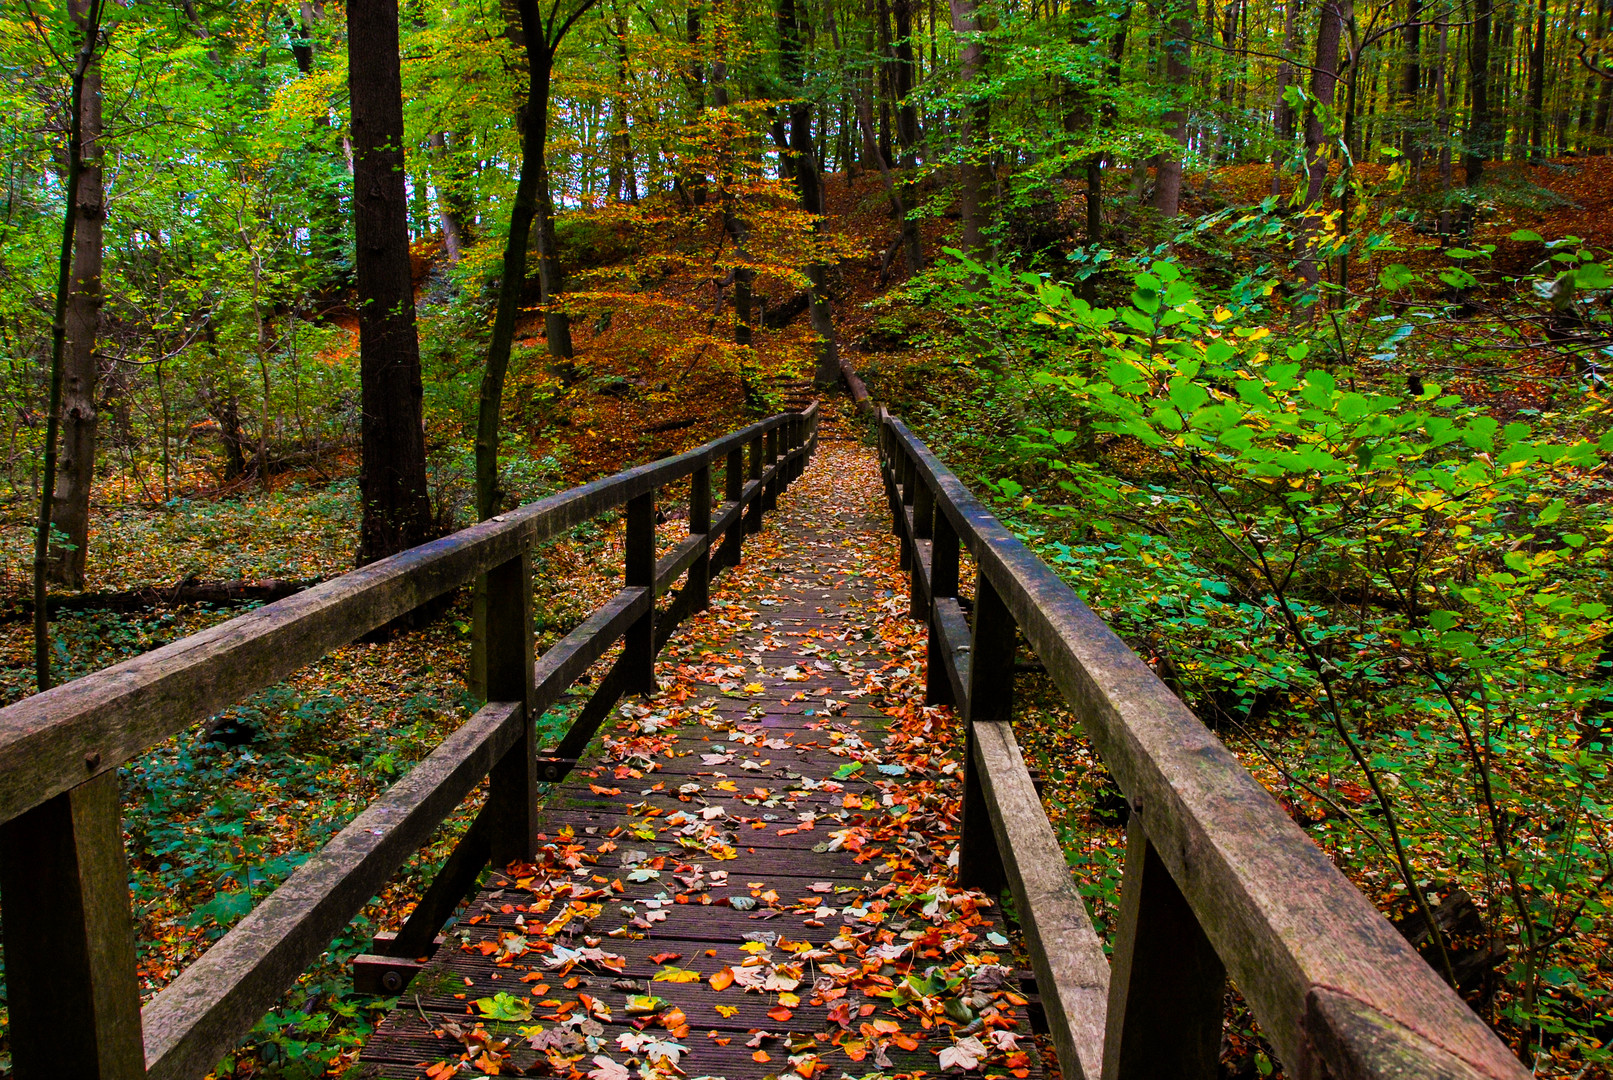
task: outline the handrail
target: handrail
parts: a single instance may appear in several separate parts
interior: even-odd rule
[[[486,804],[393,943],[411,957],[437,932],[489,859],[501,864],[535,855],[537,782],[561,778],[622,693],[654,690],[654,657],[683,617],[706,606],[711,577],[739,562],[744,533],[755,531],[783,488],[800,475],[817,444],[818,406],[776,415],[684,453],[573,488],[360,569],[182,640],[0,709],[0,877],[13,1075],[190,1080],[210,1070],[485,776],[490,780]],[[141,1010],[115,769],[195,722],[336,648],[485,573],[487,580],[487,704],[349,824]],[[626,507],[625,587],[540,658],[533,656],[531,547],[615,507]],[[624,648],[555,751],[536,746],[535,720],[619,639]],[[690,484],[689,537],[656,560],[655,492],[686,477]],[[713,513],[712,464],[723,467],[727,492]],[[663,612],[654,601],[682,576],[687,581]],[[408,973],[408,958],[363,957]]]
[[[1011,887],[1065,1077],[1212,1077],[1216,1073],[1226,978],[1236,983],[1291,1077],[1527,1077],[1528,1073],[1503,1043],[1430,968],[1208,729],[1051,569],[1010,533],[904,423],[879,410],[882,470],[905,565],[911,572],[914,614],[930,623],[929,699],[958,704],[969,733],[959,879],[986,888]],[[1125,873],[1111,969],[1068,873],[1013,736],[1010,720],[1016,639],[1021,633],[1065,697],[1131,807]],[[969,550],[977,569],[971,627],[957,598],[959,545]]]

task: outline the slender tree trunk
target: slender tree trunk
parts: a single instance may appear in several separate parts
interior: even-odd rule
[[[1153,205],[1167,220],[1179,214],[1182,182],[1183,157],[1187,144],[1187,126],[1188,112],[1183,98],[1190,87],[1190,40],[1196,13],[1196,0],[1179,0],[1180,5],[1171,19],[1166,44],[1166,80],[1176,98],[1176,104],[1166,112],[1163,121],[1166,129],[1180,149],[1174,152],[1164,152],[1159,156]]]
[[[1294,131],[1294,110],[1285,99],[1287,90],[1294,76],[1294,67],[1290,60],[1298,48],[1299,21],[1297,17],[1302,0],[1284,0],[1284,31],[1281,61],[1277,72],[1276,101],[1273,123],[1277,136],[1277,146],[1273,153],[1273,172],[1270,189],[1271,196],[1281,196],[1283,169],[1291,154]]]
[[[1417,109],[1422,82],[1421,47],[1422,0],[1407,0],[1407,20],[1403,35],[1404,58],[1401,85],[1402,132],[1400,150],[1414,178],[1420,172],[1422,149],[1417,134]]]
[[[1435,76],[1437,114],[1436,121],[1440,143],[1439,172],[1442,196],[1442,207],[1439,217],[1438,231],[1442,238],[1449,235],[1451,228],[1450,211],[1444,207],[1444,195],[1452,188],[1452,151],[1450,139],[1450,121],[1447,65],[1448,61],[1448,17],[1442,10],[1437,19],[1437,68]]]
[[[978,86],[984,76],[985,60],[984,44],[979,35],[981,29],[977,0],[949,0],[952,29],[961,39],[960,81],[971,99],[963,111],[961,129],[961,151],[963,158],[959,168],[959,204],[962,229],[962,249],[972,258],[982,262],[988,258],[984,242],[984,219],[986,196],[991,180],[991,169],[980,159],[989,121],[988,102],[983,89]]]
[[[910,98],[915,86],[915,62],[912,44],[914,0],[891,0],[895,26],[894,57],[894,93],[897,100],[896,125],[897,142],[901,149],[901,165],[904,170],[912,170],[916,164],[916,149],[919,139],[917,108]]]
[[[1490,58],[1489,47],[1491,34],[1492,0],[1474,0],[1469,45],[1469,115],[1463,157],[1466,186],[1475,187],[1481,182],[1484,166],[1493,151],[1492,118],[1489,99],[1490,75]]]
[[[812,214],[823,215],[824,209],[821,168],[815,149],[812,130],[813,103],[807,96],[801,22],[796,0],[779,0],[778,15],[781,34],[781,73],[784,83],[796,96],[790,107],[789,143],[795,183],[803,208]],[[809,319],[820,340],[814,383],[821,388],[833,386],[840,378],[837,338],[828,297],[826,267],[815,261],[807,269],[810,286]]]
[[[1530,160],[1538,160],[1543,154],[1543,148],[1547,139],[1544,97],[1547,33],[1547,0],[1539,0],[1530,57],[1528,113]]]
[[[84,164],[81,123],[88,72],[95,61],[103,8],[101,0],[90,0],[76,21],[81,37],[71,75],[68,106],[69,126],[67,145],[68,166],[64,186],[67,195],[58,259],[58,276],[51,329],[52,355],[46,410],[46,436],[39,508],[36,521],[33,574],[33,627],[36,688],[42,692],[52,685],[46,580],[63,379],[67,334],[67,313],[72,280],[76,226],[79,212],[76,198]]]
[[[1319,278],[1314,251],[1314,235],[1319,222],[1314,210],[1322,203],[1326,188],[1329,157],[1324,151],[1326,132],[1322,117],[1314,104],[1307,112],[1305,134],[1307,181],[1305,204],[1307,212],[1304,226],[1303,253],[1299,267],[1301,275],[1308,284],[1315,285]],[[1316,57],[1310,80],[1310,92],[1314,101],[1320,106],[1332,106],[1335,101],[1339,55],[1343,24],[1342,0],[1322,0],[1316,44]]]
[[[462,163],[458,160],[458,144],[462,136],[454,132],[452,147],[447,133],[435,131],[428,138],[433,174],[433,185],[436,190],[438,219],[443,238],[444,250],[451,267],[458,264],[469,240],[468,223],[471,213],[462,191],[465,180]]]
[[[360,566],[430,540],[436,532],[427,491],[420,360],[416,332],[404,175],[403,125],[397,0],[348,0],[349,70],[354,156],[354,217],[361,356],[362,458],[360,481],[362,520],[358,559]]]
[[[616,57],[616,92],[612,99],[612,142],[611,177],[609,185],[609,197],[636,204],[639,198],[627,99],[630,77],[627,43],[628,27],[626,17],[617,12],[612,33]]]
[[[93,482],[98,414],[96,396],[99,372],[96,348],[102,297],[103,224],[106,214],[100,146],[101,124],[101,76],[99,60],[92,56],[83,78],[79,101],[80,170],[71,209],[76,217],[70,285],[66,306],[66,336],[62,363],[60,460],[50,520],[59,541],[51,545],[47,575],[50,582],[77,590],[84,589],[88,541],[89,504]],[[92,0],[74,0],[70,13],[82,32],[87,28]]]

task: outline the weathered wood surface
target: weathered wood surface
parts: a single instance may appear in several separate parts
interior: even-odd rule
[[[626,701],[576,770],[548,793],[540,824],[544,858],[491,881],[364,1050],[371,1076],[420,1077],[425,1066],[459,1058],[476,1019],[474,1003],[502,991],[534,1003],[533,1021],[483,1025],[490,1036],[509,1037],[516,1066],[530,1066],[538,1056],[516,1029],[535,1023],[555,1030],[586,993],[611,1011],[578,1065],[586,1073],[596,1052],[630,1064],[616,1039],[636,1032],[624,1012],[631,984],[681,1010],[689,1029],[678,1068],[688,1076],[758,1077],[788,1072],[790,1053],[815,1053],[832,1075],[873,1072],[882,1043],[888,1071],[938,1071],[939,1053],[953,1045],[963,1024],[927,1014],[928,1030],[911,1010],[822,974],[837,962],[895,980],[987,952],[1012,968],[1011,951],[985,939],[1004,930],[999,909],[979,894],[980,921],[923,916],[921,903],[894,884],[920,874],[948,884],[947,850],[956,842],[957,769],[902,753],[906,738],[868,692],[871,677],[893,663],[872,629],[905,614],[906,598],[892,594],[893,575],[868,569],[869,558],[891,559],[868,451],[835,445],[779,501],[781,513],[747,544],[741,567],[712,592],[713,607],[687,623],[663,655],[658,695]],[[770,965],[788,962],[790,941],[822,950],[797,989],[801,1001],[779,1014],[780,993],[713,988],[708,979],[723,968],[739,971],[761,939]],[[550,945],[581,948],[589,942],[620,958],[619,971],[583,965],[565,974],[546,964]],[[1028,1033],[1017,973],[985,996],[1001,1012],[1004,1031]],[[572,925],[548,935],[536,928],[564,909],[569,889],[606,889]],[[851,934],[898,945],[894,963],[828,947]],[[517,934],[535,948],[501,965],[481,950]],[[652,981],[669,964],[700,972],[698,983]],[[861,1033],[876,1020],[896,1024],[919,1048],[903,1050],[891,1032]],[[923,935],[932,927],[968,935],[946,948]],[[924,808],[924,816],[892,817],[885,802]],[[1040,1074],[1033,1051],[1020,1066],[1023,1075]],[[674,1037],[652,1018],[645,1033]],[[771,1033],[756,1048],[744,1045],[760,1030]],[[566,854],[581,860],[575,873],[558,860]],[[931,812],[949,798],[952,816]]]
[[[1028,643],[1071,705],[1206,936],[1291,1074],[1383,1077],[1409,1075],[1522,1078],[1528,1073],[1486,1025],[1455,995],[1229,752],[1133,652],[991,513],[900,421],[885,415],[882,444],[893,459],[885,476],[897,534],[914,547],[917,529],[907,511],[919,485],[932,490],[938,507],[1001,599]],[[913,561],[923,589],[921,559]]]

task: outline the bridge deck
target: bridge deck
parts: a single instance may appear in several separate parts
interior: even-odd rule
[[[948,862],[958,839],[960,737],[950,712],[923,708],[922,638],[906,619],[907,597],[887,528],[875,456],[854,443],[827,442],[761,534],[747,542],[742,566],[715,591],[711,609],[686,623],[661,657],[659,694],[627,703],[576,771],[546,800],[540,864],[493,877],[369,1041],[362,1058],[370,1077],[549,1073],[613,1080],[637,1073],[730,1078],[956,1071],[980,1059],[978,1075],[1040,1076],[1042,1069],[999,908],[982,894],[956,892]]]

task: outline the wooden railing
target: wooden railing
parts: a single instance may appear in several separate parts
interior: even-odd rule
[[[537,783],[562,777],[621,694],[654,690],[654,658],[681,618],[706,605],[710,577],[739,561],[743,534],[756,532],[782,489],[802,471],[817,442],[816,404],[801,412],[781,414],[682,454],[557,494],[353,572],[136,658],[0,709],[0,891],[13,1073],[17,1078],[191,1078],[203,1076],[242,1037],[484,777],[490,778],[485,805],[396,938],[382,944],[398,969],[379,973],[395,983],[430,942],[490,858],[498,865],[535,856]],[[487,580],[487,682],[488,702],[141,1009],[116,768],[220,709],[485,573]],[[535,660],[532,616],[532,547],[622,505],[626,508],[624,588],[574,631]],[[537,747],[534,721],[620,638],[624,648],[556,749]],[[685,478],[689,483],[689,536],[657,560],[655,530],[657,489]],[[688,578],[667,609],[658,612],[655,600],[686,573]],[[712,506],[713,465],[724,468],[725,499]]]
[[[929,622],[928,697],[957,705],[966,725],[968,750],[958,874],[963,884],[1012,893],[1065,1079],[1213,1078],[1217,1072],[1227,978],[1241,991],[1290,1077],[1527,1077],[1528,1071],[1295,824],[1270,795],[1122,641],[988,511],[900,420],[868,407],[878,426],[884,480],[904,565],[911,573],[912,614]],[[1016,648],[1021,635],[1070,704],[1130,806],[1127,853],[1111,964],[1091,923],[1015,740],[1011,720]],[[971,620],[958,596],[961,548],[976,564]]]

